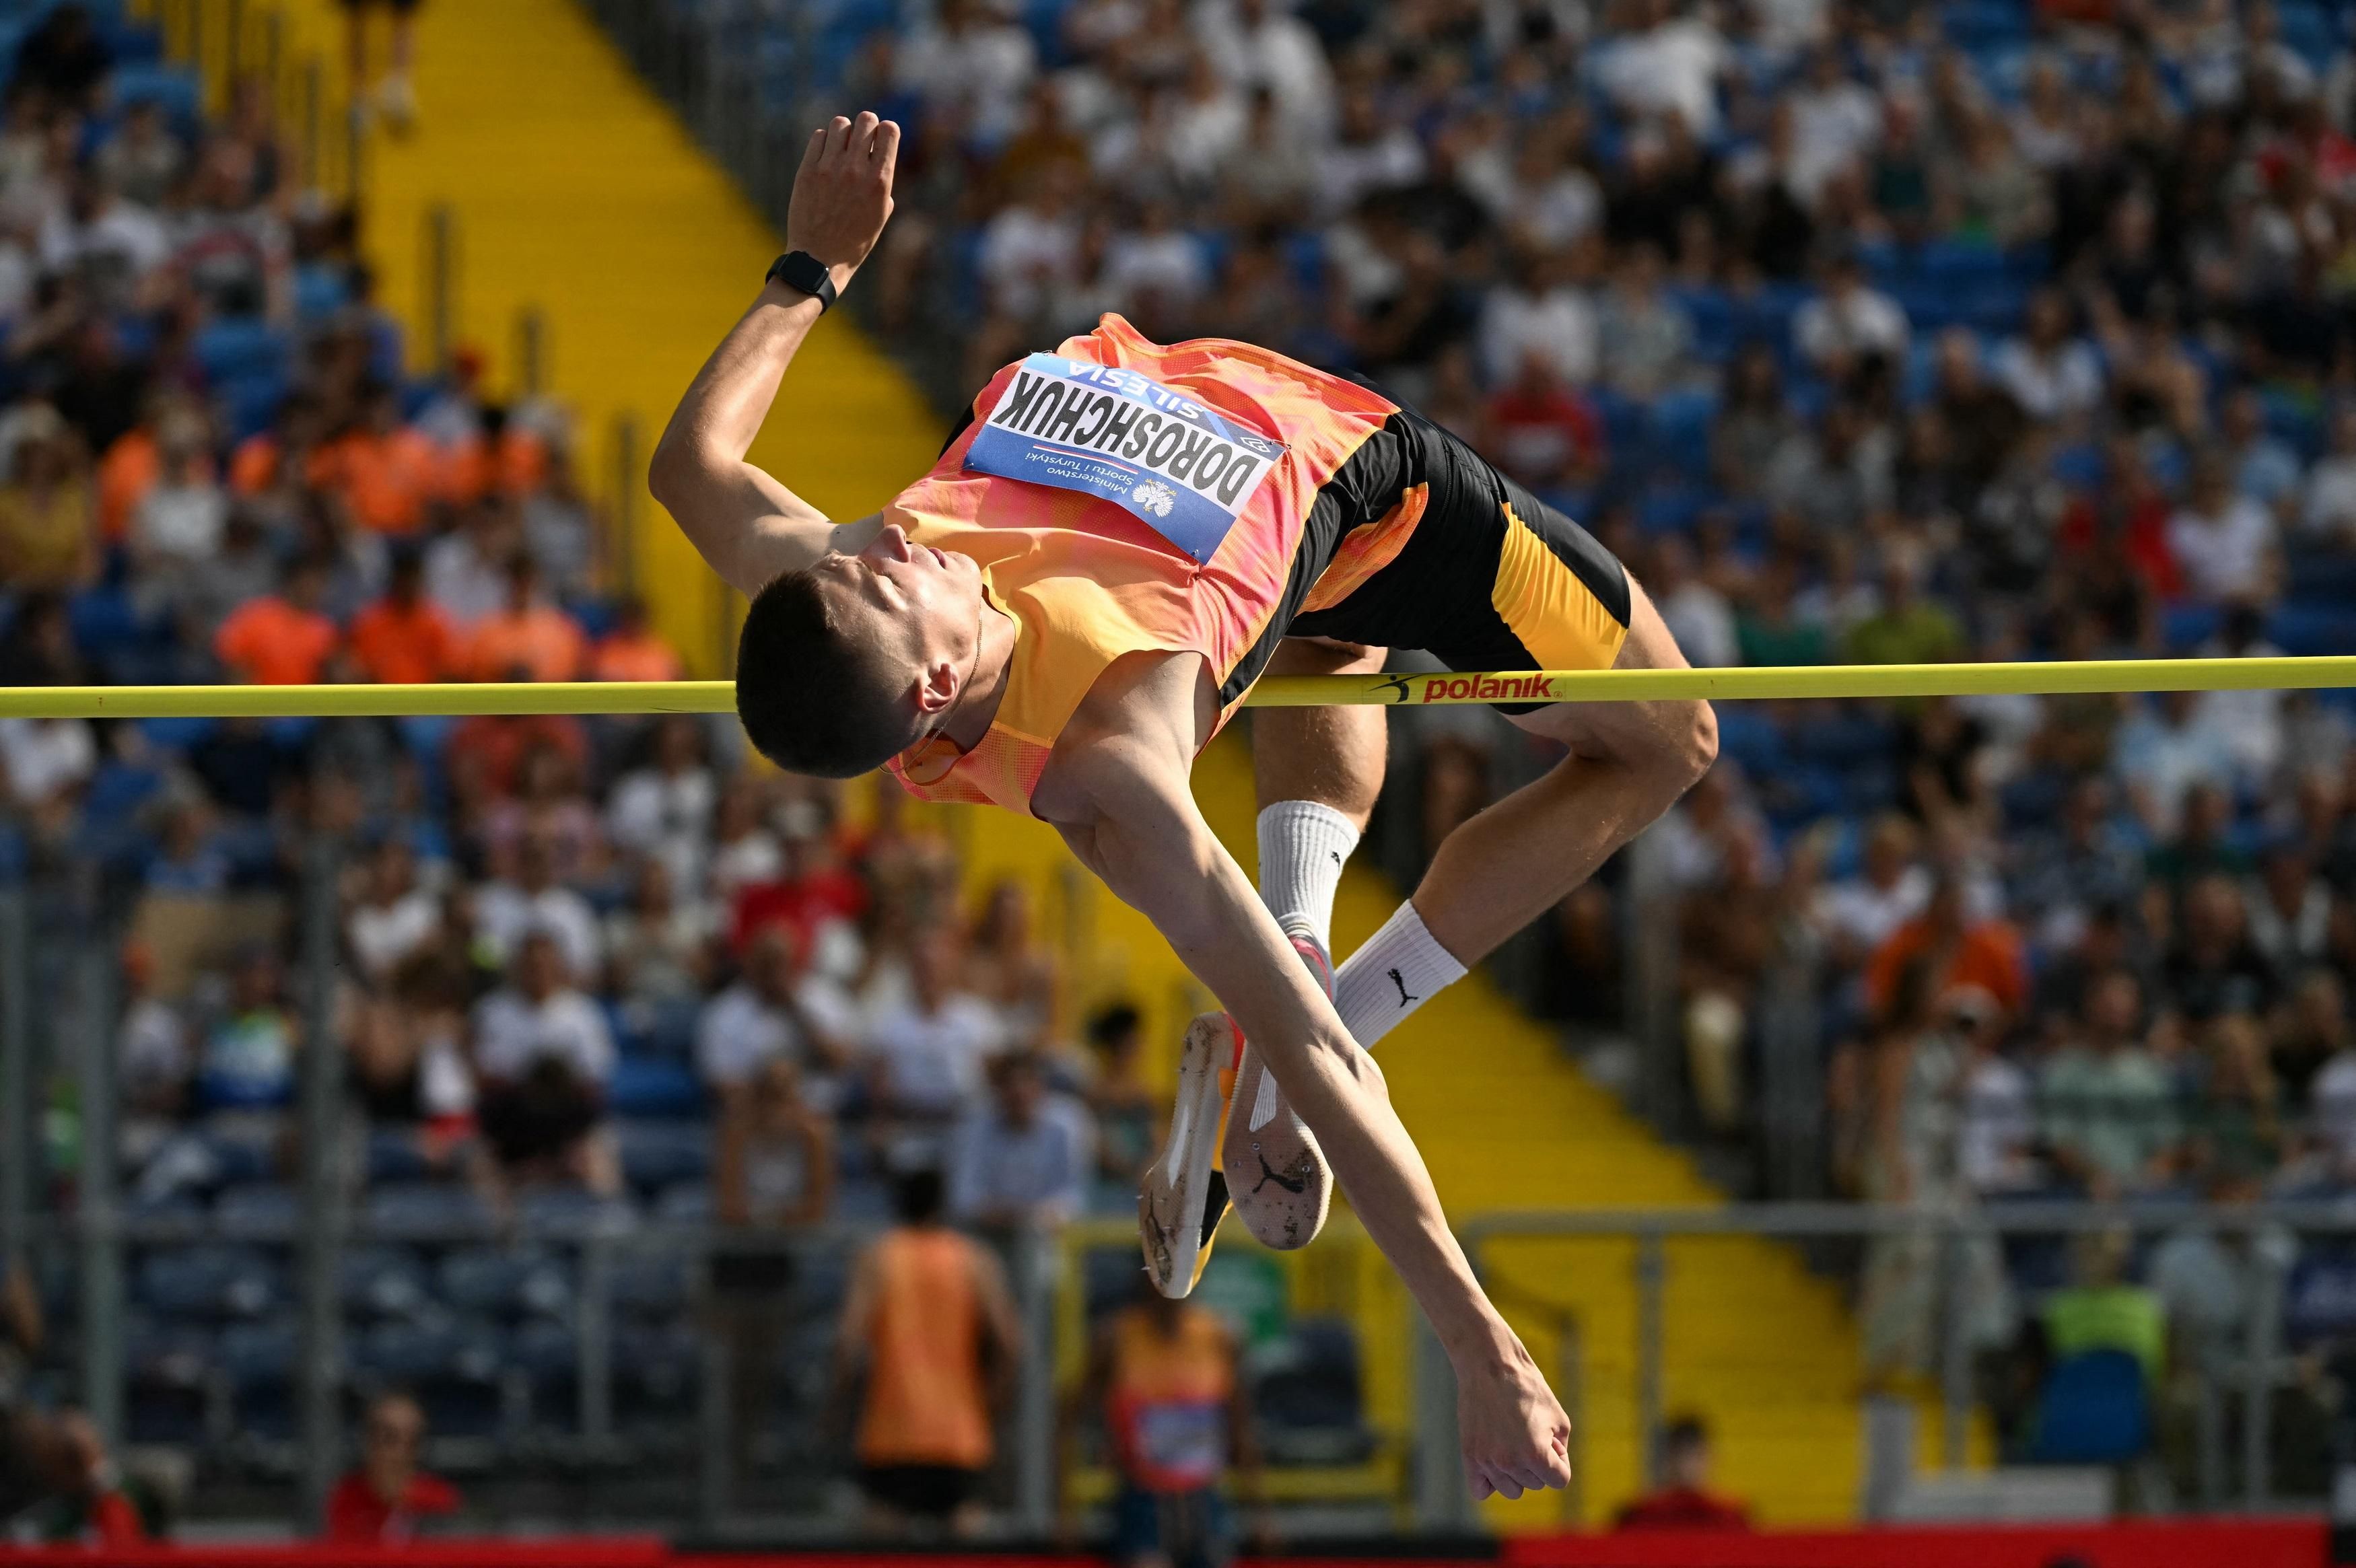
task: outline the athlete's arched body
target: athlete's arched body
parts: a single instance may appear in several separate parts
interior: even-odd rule
[[[824,307],[812,293],[772,280],[691,385],[656,455],[652,486],[716,571],[753,598],[739,667],[739,709],[755,741],[788,769],[847,774],[886,764],[919,795],[1001,804],[1047,820],[1118,895],[1147,913],[1252,1044],[1237,1072],[1225,1155],[1246,1220],[1262,1238],[1300,1245],[1323,1220],[1329,1168],[1432,1323],[1456,1370],[1463,1458],[1476,1496],[1564,1483],[1568,1424],[1527,1352],[1486,1299],[1449,1230],[1422,1160],[1394,1114],[1365,1044],[1573,888],[1696,779],[1715,753],[1714,723],[1701,702],[1520,706],[1514,721],[1570,746],[1566,762],[1452,834],[1413,897],[1334,979],[1323,952],[1333,887],[1380,784],[1384,741],[1379,709],[1269,711],[1256,732],[1266,903],[1204,822],[1189,791],[1190,763],[1264,672],[1377,667],[1385,645],[1424,646],[1456,669],[1680,666],[1684,662],[1643,590],[1593,541],[1445,434],[1376,390],[1238,343],[1151,344],[1119,319],[994,376],[933,469],[876,516],[837,526],[744,458],[793,354]],[[816,133],[793,192],[787,239],[844,287],[888,219],[898,128],[864,114]],[[1205,1188],[1230,1027],[1216,1014],[1190,1030],[1177,1124],[1142,1208],[1156,1282],[1175,1293],[1192,1285],[1199,1231],[1225,1202]]]

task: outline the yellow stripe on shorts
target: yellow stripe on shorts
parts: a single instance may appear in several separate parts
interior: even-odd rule
[[[1612,667],[1628,633],[1574,571],[1506,505],[1504,508],[1506,528],[1492,592],[1493,607],[1540,668],[1599,669]]]

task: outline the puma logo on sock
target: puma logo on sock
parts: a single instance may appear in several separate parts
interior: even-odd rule
[[[1337,868],[1344,866],[1344,858],[1339,852],[1328,851]]]
[[[1387,976],[1398,989],[1399,997],[1399,1006],[1404,1008],[1421,999],[1408,991],[1400,969],[1395,967],[1387,970]]]

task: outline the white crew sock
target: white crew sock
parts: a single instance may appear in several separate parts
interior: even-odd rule
[[[1411,901],[1403,902],[1385,924],[1340,966],[1336,978],[1336,1010],[1358,1044],[1370,1051],[1386,1033],[1438,991],[1465,975],[1466,969],[1436,941]]]
[[[1266,905],[1280,923],[1289,918],[1305,922],[1330,953],[1333,902],[1344,866],[1361,835],[1347,816],[1329,805],[1311,800],[1284,800],[1267,805],[1257,817],[1260,890]]]

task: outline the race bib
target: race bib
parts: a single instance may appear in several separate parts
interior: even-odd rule
[[[1090,495],[1119,504],[1199,563],[1207,563],[1285,449],[1281,444],[1233,425],[1202,404],[1133,371],[1045,354],[1028,356],[969,444],[965,469]]]

